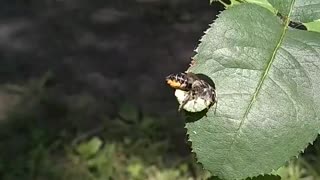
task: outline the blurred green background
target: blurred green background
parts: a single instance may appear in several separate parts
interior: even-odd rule
[[[196,161],[186,137],[182,115],[177,112],[178,106],[171,89],[165,85],[164,77],[171,73],[184,71],[188,67],[198,42],[204,31],[223,7],[218,4],[209,5],[209,1],[179,0],[50,0],[1,0],[0,5],[0,134],[0,180],[94,180],[121,179],[176,180],[206,179],[211,176]],[[291,161],[279,171],[287,179],[320,179],[319,142],[308,148],[302,157]]]

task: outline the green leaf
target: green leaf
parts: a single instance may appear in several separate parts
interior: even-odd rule
[[[263,176],[262,175],[252,178],[248,178],[245,180],[281,180],[281,177],[280,176],[272,175],[265,175]]]
[[[312,22],[303,24],[307,27],[307,28],[309,31],[320,32],[320,20],[319,20]]]
[[[320,1],[318,0],[268,0],[272,6],[276,8],[281,14],[285,16],[290,16],[291,21],[302,22],[311,22],[320,19]]]
[[[205,116],[199,117],[198,113],[190,116],[189,120],[197,120],[186,124],[187,131],[195,153],[199,162],[214,175],[224,179],[237,179],[251,177],[270,172],[280,167],[293,156],[297,156],[310,143],[314,141],[320,128],[319,114],[320,98],[319,94],[320,88],[320,33],[297,30],[288,27],[289,21],[283,22],[273,13],[266,9],[254,4],[244,3],[222,12],[214,24],[208,29],[199,46],[195,58],[195,64],[188,70],[194,73],[205,74],[215,82],[218,100],[216,112],[214,107],[209,109]],[[297,4],[286,4],[291,8],[289,14],[294,11]]]
[[[266,175],[262,176],[264,175],[259,175],[259,176],[251,178],[246,178],[246,180],[281,180],[281,177],[277,175]],[[213,177],[208,178],[208,180],[223,180],[221,179],[220,178],[216,176],[211,176]]]
[[[87,159],[88,158],[96,154],[99,150],[102,145],[102,142],[99,138],[95,137],[90,140],[90,141],[82,143],[77,147],[77,151],[82,157]]]

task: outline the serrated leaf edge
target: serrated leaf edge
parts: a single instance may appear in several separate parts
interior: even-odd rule
[[[299,155],[304,152],[309,145],[313,145],[314,142],[317,136],[320,135],[320,133],[319,133],[312,139],[314,139],[313,141],[306,143],[306,144],[303,149],[298,151],[297,154],[297,155],[290,157],[285,161],[284,162],[283,164],[276,168],[271,168],[269,172],[270,173],[262,173],[254,175],[250,175],[247,177],[245,178],[252,178],[250,179],[260,176],[271,175],[275,175],[271,173],[276,171],[283,166],[289,162],[293,157],[295,158],[299,158]],[[194,150],[192,140],[190,136],[191,133],[187,127],[187,125],[184,126],[184,127],[187,131],[187,141],[191,143],[191,152],[194,154],[196,162],[197,163],[201,165],[202,169],[207,170],[212,174],[210,175],[218,176],[219,178],[223,178],[225,177],[221,177],[207,169],[205,167],[200,161],[198,157],[196,152]],[[238,178],[234,180],[244,180]],[[278,175],[277,173],[276,175]]]

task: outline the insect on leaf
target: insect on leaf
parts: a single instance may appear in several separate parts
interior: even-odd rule
[[[190,142],[199,162],[214,175],[224,179],[238,179],[257,176],[261,174],[269,173],[283,165],[292,157],[297,155],[314,141],[320,128],[320,47],[320,33],[299,30],[288,27],[290,17],[292,12],[299,20],[298,8],[303,8],[298,0],[294,1],[282,1],[281,8],[289,18],[285,22],[269,10],[260,6],[248,3],[240,4],[222,12],[213,25],[206,31],[197,50],[197,54],[194,58],[197,63],[188,70],[194,73],[203,73],[215,81],[218,101],[217,109],[212,108],[203,116],[192,122],[186,124]],[[318,17],[320,10],[312,14]],[[305,12],[300,9],[299,12]]]

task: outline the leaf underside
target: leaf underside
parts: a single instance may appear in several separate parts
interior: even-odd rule
[[[269,173],[273,170],[277,169],[293,156],[297,156],[309,143],[313,142],[317,135],[320,127],[319,115],[320,99],[319,93],[320,89],[320,33],[304,31],[288,28],[288,21],[283,21],[270,11],[258,5],[244,3],[233,7],[221,13],[219,17],[202,38],[195,57],[195,64],[188,71],[205,74],[215,82],[218,101],[216,112],[214,108],[209,109],[206,115],[194,122],[188,122],[186,126],[193,150],[196,154],[199,162],[213,174],[225,179],[239,179],[257,176],[261,174]],[[284,0],[280,7],[284,10],[290,19],[292,13],[297,11],[295,7],[302,7],[300,3],[306,0]],[[294,14],[294,18],[303,19],[303,15]],[[313,17],[318,17],[319,13],[313,13]]]

